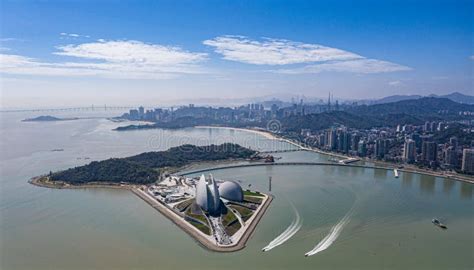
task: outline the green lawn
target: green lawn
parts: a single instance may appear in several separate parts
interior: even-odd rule
[[[248,220],[253,214],[253,211],[245,207],[238,205],[231,205],[230,207],[236,210],[241,216],[244,221]]]
[[[186,215],[198,220],[202,221],[204,224],[208,224],[206,217],[203,215],[193,214],[188,212],[187,214],[186,212]]]
[[[260,197],[247,196],[248,195],[244,196],[244,200],[250,202],[258,204],[261,204],[263,200],[263,199],[264,198]]]
[[[187,221],[194,226],[202,232],[207,235],[210,235],[211,233],[210,229],[209,227],[197,222],[190,220]]]
[[[241,227],[240,221],[236,220],[224,229],[229,236],[233,236]]]
[[[233,212],[229,209],[228,209],[227,213],[222,218],[222,223],[224,227],[228,226],[230,224],[234,221],[238,219],[237,218]]]
[[[185,215],[193,218],[203,222],[203,223],[208,225],[209,226],[207,219],[204,215],[205,214],[196,214],[191,212],[191,207],[188,207],[185,213]]]
[[[186,200],[176,205],[175,208],[181,212],[184,212],[194,201],[194,199],[188,199],[190,200]]]

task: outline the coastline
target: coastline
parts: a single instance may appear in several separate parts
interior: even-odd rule
[[[149,196],[141,189],[144,185],[139,185],[123,183],[109,183],[95,182],[79,185],[72,185],[62,181],[49,181],[48,175],[43,175],[31,178],[28,182],[33,185],[41,187],[60,189],[108,188],[129,190],[158,211],[190,236],[203,247],[211,251],[218,252],[233,252],[241,250],[246,247],[247,242],[253,235],[257,226],[267,211],[273,199],[273,195],[265,194],[266,198],[249,222],[242,234],[235,242],[227,246],[221,246],[209,239],[201,232],[196,228],[187,223],[184,219],[168,207],[155,200]],[[465,182],[465,183],[474,184],[474,178],[470,177],[460,177],[457,175],[447,175],[443,173],[426,170],[407,167],[398,169],[398,164],[392,164],[370,159],[362,160],[373,164],[345,164],[326,162],[321,162],[312,164],[308,163],[302,165],[316,165],[357,167],[362,168],[392,170],[396,169],[402,172],[415,173]],[[222,128],[248,132],[263,136],[268,139],[283,141],[293,145],[305,151],[310,151],[329,156],[345,159],[351,157],[345,155],[334,153],[329,153],[322,150],[304,146],[299,143],[279,136],[270,132],[259,129],[208,126],[200,126],[200,128]],[[186,175],[193,172],[186,172],[186,169],[191,169],[195,164],[199,167],[198,162],[188,166],[177,168],[174,173],[181,175]],[[293,165],[300,165],[298,164],[277,163],[266,163],[250,165],[243,164],[242,166]],[[225,169],[225,166],[221,168],[203,167],[202,171],[217,169]],[[227,164],[235,162],[237,160],[227,160]],[[212,162],[205,165],[212,165]]]
[[[472,184],[474,184],[474,177],[467,176],[456,174],[446,174],[443,172],[439,172],[418,168],[406,167],[398,169],[399,164],[391,163],[366,158],[361,161],[374,163],[374,166],[364,165],[359,165],[366,168],[373,168],[391,170],[397,169],[399,171],[404,172],[415,173],[437,177],[445,178],[446,179],[460,181]],[[298,143],[285,138],[280,137],[273,133],[259,129],[245,128],[222,127],[216,126],[199,126],[199,128],[221,128],[241,131],[253,133],[261,135],[268,139],[283,141],[298,147],[303,150],[318,153],[324,155],[345,159],[351,158],[351,156],[345,155],[338,153],[329,152],[319,149],[311,147],[305,147]]]
[[[41,175],[43,176],[37,176],[32,178],[27,182],[35,186],[40,187],[56,189],[77,189],[98,188],[119,189],[123,189],[130,190],[137,187],[130,184],[110,183],[104,183],[94,182],[86,184],[78,185],[73,185],[61,182],[49,182],[48,180],[44,181],[47,176]]]
[[[193,128],[203,128],[210,129],[208,128],[217,129],[226,129],[231,130],[248,132],[261,135],[268,139],[280,140],[277,138],[272,134],[268,132],[262,130],[246,128],[224,127],[226,126],[196,126]]]
[[[196,241],[203,247],[211,251],[218,252],[233,252],[241,250],[246,247],[246,244],[253,234],[258,224],[268,209],[273,199],[273,195],[265,194],[265,199],[262,204],[252,218],[237,242],[227,246],[221,246],[211,241],[196,228],[191,225],[180,216],[158,201],[153,199],[140,189],[144,185],[117,184],[109,183],[110,184],[96,183],[81,185],[71,185],[69,184],[49,182],[46,175],[31,178],[28,182],[33,185],[40,187],[58,189],[76,189],[99,188],[108,188],[129,190],[167,218]]]
[[[374,168],[390,170],[396,169],[402,172],[416,173],[430,176],[439,177],[451,180],[461,181],[467,183],[474,184],[474,177],[466,175],[460,175],[455,173],[451,174],[443,171],[439,172],[420,168],[416,168],[409,165],[403,165],[403,168],[398,168],[399,164],[391,163],[368,158],[365,158],[360,161],[373,163],[373,165],[360,164],[361,167],[370,168]],[[295,146],[302,150],[342,159],[347,159],[352,157],[347,155],[325,151],[317,148],[304,146],[297,142],[278,136],[278,135],[265,130],[253,128],[240,128],[220,126],[196,126],[193,128],[201,128],[224,129],[240,131],[251,133],[262,136],[268,139],[282,141]],[[59,186],[55,184],[50,185],[43,183],[38,183],[33,180],[37,177],[33,177],[29,182],[34,185],[53,188],[125,188],[127,189],[134,188],[127,185],[120,186],[119,184],[115,185],[111,184],[95,183],[77,186],[72,185],[64,186]],[[186,166],[172,170],[172,172],[177,173],[181,172],[197,164],[189,164]]]
[[[246,247],[246,244],[253,234],[258,224],[263,216],[266,212],[273,198],[271,195],[265,194],[266,198],[253,218],[251,222],[236,243],[228,246],[220,246],[212,242],[206,237],[196,228],[191,225],[170,209],[163,205],[159,202],[151,198],[138,188],[132,188],[132,192],[166,217],[182,230],[190,236],[206,249],[216,252],[233,252],[241,250]]]

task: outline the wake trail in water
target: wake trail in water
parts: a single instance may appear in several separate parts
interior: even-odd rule
[[[277,237],[273,240],[266,246],[261,250],[263,251],[268,251],[282,244],[288,240],[297,233],[300,229],[302,225],[302,221],[298,212],[296,208],[292,205],[292,207],[295,213],[295,218],[289,226]]]
[[[305,254],[305,256],[311,256],[316,254],[330,247],[339,236],[342,231],[342,230],[349,221],[352,214],[354,208],[351,208],[351,209],[335,226],[331,228],[330,233],[326,236],[310,251]]]

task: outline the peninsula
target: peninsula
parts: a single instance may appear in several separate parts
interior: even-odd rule
[[[257,152],[237,144],[225,143],[226,144],[205,146],[185,145],[171,148],[165,151],[149,152],[125,158],[114,158],[101,161],[94,161],[86,165],[55,172],[33,178],[30,183],[38,186],[54,188],[75,188],[96,187],[121,188],[130,190],[165,216],[191,236],[203,246],[213,251],[224,252],[236,251],[244,248],[246,243],[271,202],[273,197],[258,191],[243,190],[238,182],[229,180],[225,181],[215,178],[211,175],[196,177],[187,177],[173,173],[192,163],[207,161],[246,160],[254,160],[259,157]]]

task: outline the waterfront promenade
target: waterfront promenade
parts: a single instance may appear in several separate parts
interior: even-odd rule
[[[266,166],[299,165],[340,166],[346,166],[363,168],[376,169],[392,170],[396,168],[399,172],[405,172],[414,173],[449,179],[474,184],[474,177],[468,175],[454,174],[441,171],[436,171],[413,167],[404,165],[403,168],[399,168],[400,164],[379,161],[372,159],[366,158],[360,161],[374,163],[374,165],[356,164],[346,164],[323,162],[286,162],[264,163],[255,163],[221,167],[213,167],[206,170],[205,169],[189,172],[181,173],[184,175],[212,170],[243,167],[262,166]],[[313,152],[341,159],[348,159],[353,157],[347,155],[326,151],[316,148],[303,145],[298,142],[284,138],[276,134],[260,128],[240,128],[211,126],[198,126],[195,128],[219,128],[247,132],[262,136],[268,139],[282,141],[297,147],[299,151],[306,151]],[[288,152],[286,151],[273,151],[276,152]],[[290,150],[289,152],[296,151],[294,150]]]

